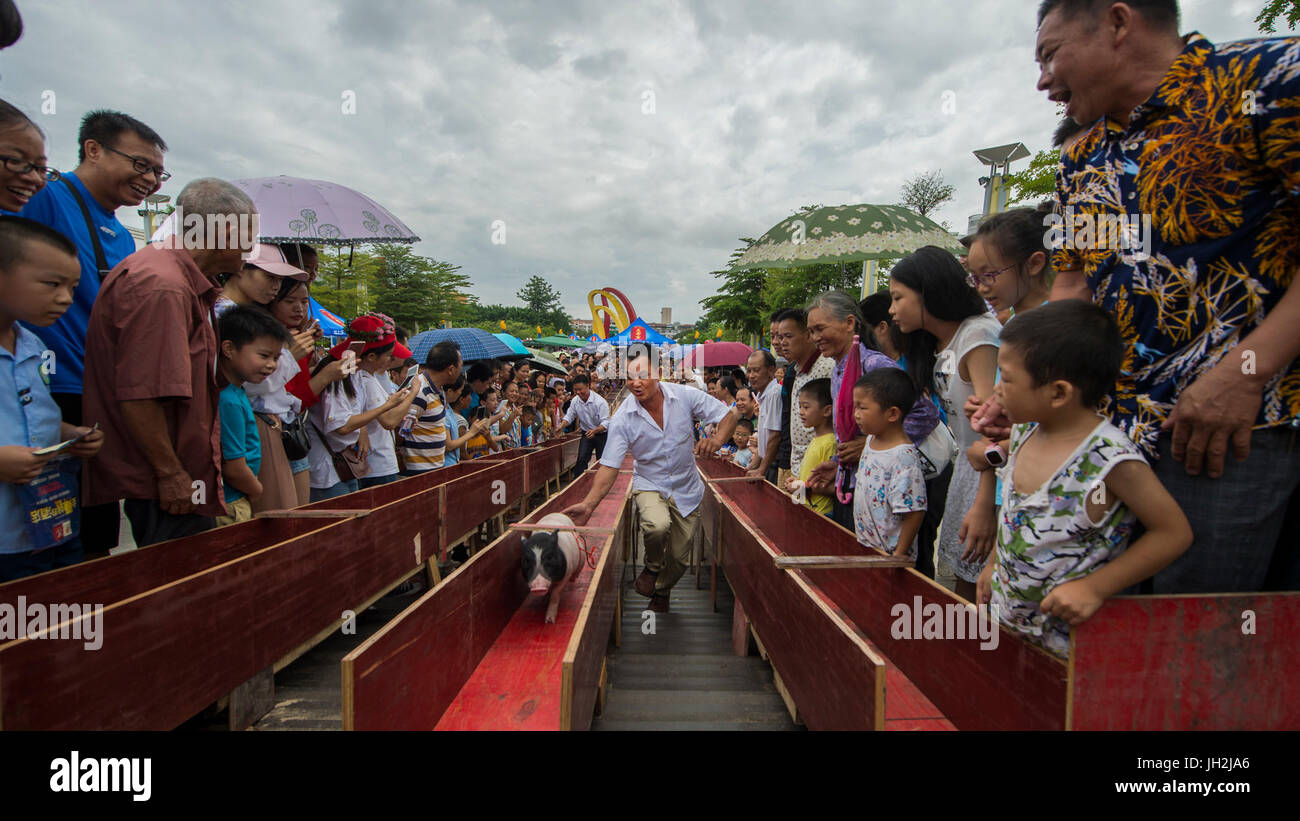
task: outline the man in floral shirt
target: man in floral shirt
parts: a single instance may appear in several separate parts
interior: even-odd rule
[[[1266,584],[1292,588],[1300,581],[1300,551],[1282,526],[1300,486],[1300,453],[1292,446],[1300,419],[1300,293],[1293,285],[1300,252],[1300,38],[1253,40],[1216,46],[1197,33],[1179,36],[1177,0],[1043,0],[1035,55],[1042,68],[1038,85],[1078,123],[1092,123],[1085,135],[1063,155],[1057,181],[1058,212],[1046,225],[1058,278],[1053,296],[1090,298],[1114,315],[1127,345],[1122,374],[1102,409],[1142,450],[1190,520],[1196,539],[1190,550],[1154,579],[1156,593],[1261,590]]]

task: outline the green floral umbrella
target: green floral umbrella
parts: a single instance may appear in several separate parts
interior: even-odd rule
[[[560,361],[548,353],[534,348],[527,348],[529,355],[529,360],[534,366],[554,373],[563,376],[568,373]]]
[[[934,245],[957,254],[964,251],[958,239],[940,225],[902,206],[888,205],[856,204],[823,207],[793,215],[767,231],[731,265],[732,269],[761,268],[791,268],[824,263],[843,263],[900,258],[926,245]]]

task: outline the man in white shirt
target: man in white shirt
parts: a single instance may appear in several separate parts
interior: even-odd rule
[[[749,358],[747,364],[747,377],[758,408],[756,457],[760,460],[748,472],[749,476],[762,477],[775,484],[777,480],[776,461],[782,425],[782,405],[781,384],[775,380],[775,359],[770,351],[757,350]]]
[[[629,355],[627,370],[628,395],[610,421],[607,442],[591,489],[583,501],[562,511],[580,525],[586,522],[596,506],[611,488],[626,455],[631,454],[635,460],[632,488],[646,550],[646,567],[635,583],[636,591],[650,598],[649,610],[667,612],[670,591],[689,565],[691,540],[700,517],[698,509],[705,490],[695,465],[695,456],[712,456],[731,438],[740,414],[701,390],[660,381],[645,353],[634,348]],[[694,427],[695,420],[718,424],[712,437],[695,442]]]
[[[576,478],[587,470],[593,450],[599,461],[604,452],[610,420],[610,410],[607,401],[600,395],[591,390],[589,376],[579,375],[574,378],[575,394],[563,419],[563,426],[567,428],[576,420],[583,435],[579,447],[579,451],[572,476]]]

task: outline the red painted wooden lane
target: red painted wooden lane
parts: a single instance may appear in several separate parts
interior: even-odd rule
[[[1293,632],[1300,623],[1300,593],[1240,594],[1123,597],[1109,600],[1086,623],[1072,630],[1070,727],[1080,730],[1300,730],[1300,646]],[[1246,611],[1254,612],[1253,634],[1244,633]]]
[[[633,537],[630,504],[624,504],[618,508],[618,518],[609,525],[616,529],[607,547],[599,558],[589,593],[563,656],[560,730],[589,729],[593,715],[609,638],[619,612],[622,582],[625,565],[624,552],[629,540]],[[630,494],[631,474],[622,474],[616,479],[615,488],[627,486],[623,493]]]
[[[519,572],[520,531],[509,531],[475,555],[440,584],[343,659],[344,729],[432,729],[528,597],[528,589]],[[590,473],[561,492],[527,518],[532,522],[549,512],[557,512],[584,497],[595,475]],[[561,604],[561,616],[577,611]]]
[[[20,594],[29,603],[89,602],[107,604],[125,599],[258,550],[328,526],[332,520],[310,519],[256,519],[180,539],[172,540],[0,585],[0,604],[15,605]],[[485,468],[470,463],[431,471],[428,476],[411,478],[306,506],[310,509],[336,509],[369,508],[411,495]],[[437,509],[432,510],[433,534],[423,536],[426,546],[436,545]],[[515,501],[522,495],[522,481],[517,481],[518,491]]]
[[[914,570],[899,568],[857,569],[804,570],[805,577],[820,588],[873,641],[955,726],[961,729],[1064,729],[1066,700],[1066,666],[1059,660],[999,627],[997,647],[983,650],[979,638],[959,640],[893,639],[894,606],[920,607],[966,605],[964,600]],[[754,521],[757,529],[788,555],[884,555],[859,545],[851,532],[805,507],[793,504],[770,483],[728,482],[713,487]],[[711,458],[698,461],[706,477],[742,476],[741,469]]]
[[[587,640],[599,643],[602,657],[612,621],[607,619],[603,633],[585,617],[584,607],[590,596],[594,596],[593,581],[604,579],[603,590],[614,590],[615,579],[599,561],[596,570],[586,565],[577,578],[565,588],[555,624],[545,624],[546,597],[528,596],[436,724],[437,730],[560,730],[567,710],[564,703],[563,662],[571,639],[582,637],[574,631],[581,625],[592,630]],[[618,527],[621,523],[631,476],[620,475],[600,506],[592,514],[588,527]],[[599,549],[602,560],[610,554],[614,536],[598,537],[587,533],[588,544]],[[582,497],[566,493],[560,504],[551,504],[528,517],[532,522],[549,512],[556,512]],[[591,692],[583,702],[594,705],[595,681],[588,681]],[[584,721],[590,722],[590,707]],[[571,715],[582,715],[576,708]]]
[[[130,597],[270,545],[280,543],[331,524],[331,520],[256,519],[181,539],[173,540],[17,580],[0,585],[0,604],[15,605],[20,595],[29,603],[110,603]]]
[[[819,595],[797,571],[778,570],[773,563],[774,552],[758,534],[744,512],[731,505],[719,504],[716,511],[721,542],[725,545],[722,562],[729,582],[769,655],[769,659],[798,708],[800,717],[810,729],[861,730],[884,729],[884,705],[885,663],[870,650],[865,637],[828,598]]]
[[[102,615],[102,648],[90,651],[79,641],[27,638],[0,645],[0,727],[7,729],[171,729],[280,658],[356,602],[362,562],[378,563],[375,545],[357,519],[340,521],[288,542],[264,549],[106,607]],[[369,526],[384,528],[383,516]]]

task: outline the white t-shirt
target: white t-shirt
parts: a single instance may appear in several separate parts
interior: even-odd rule
[[[758,467],[766,455],[768,445],[773,435],[779,437],[782,426],[782,384],[773,378],[758,397],[757,443],[751,467]]]
[[[341,381],[325,388],[320,395],[320,400],[309,409],[308,433],[311,446],[308,456],[311,487],[320,489],[333,488],[340,480],[334,467],[330,452],[320,442],[317,429],[324,433],[330,448],[336,453],[355,445],[359,437],[359,429],[341,437],[333,432],[362,411],[362,395],[356,373],[344,379],[350,379],[356,392],[355,398],[348,398]]]
[[[254,411],[277,415],[285,422],[292,422],[301,409],[301,400],[288,391],[286,385],[300,372],[300,366],[286,345],[281,351],[275,371],[260,383],[245,383],[244,387]]]
[[[371,477],[381,477],[396,474],[398,470],[394,434],[375,419],[366,426],[371,451],[367,459]],[[359,368],[356,374],[363,388],[362,412],[369,411],[381,406],[389,399],[391,393],[377,377]]]
[[[875,450],[872,446],[873,437],[868,437],[858,464],[853,505],[855,533],[860,543],[893,554],[897,550],[904,515],[909,512],[926,510],[928,501],[919,452],[915,445],[906,444],[883,450]]]
[[[980,436],[971,427],[964,413],[965,402],[974,394],[974,383],[961,378],[959,364],[974,349],[983,346],[999,347],[1001,326],[992,314],[983,314],[963,320],[949,345],[937,354],[935,366],[935,382],[948,419],[951,430],[961,450],[966,451]]]

